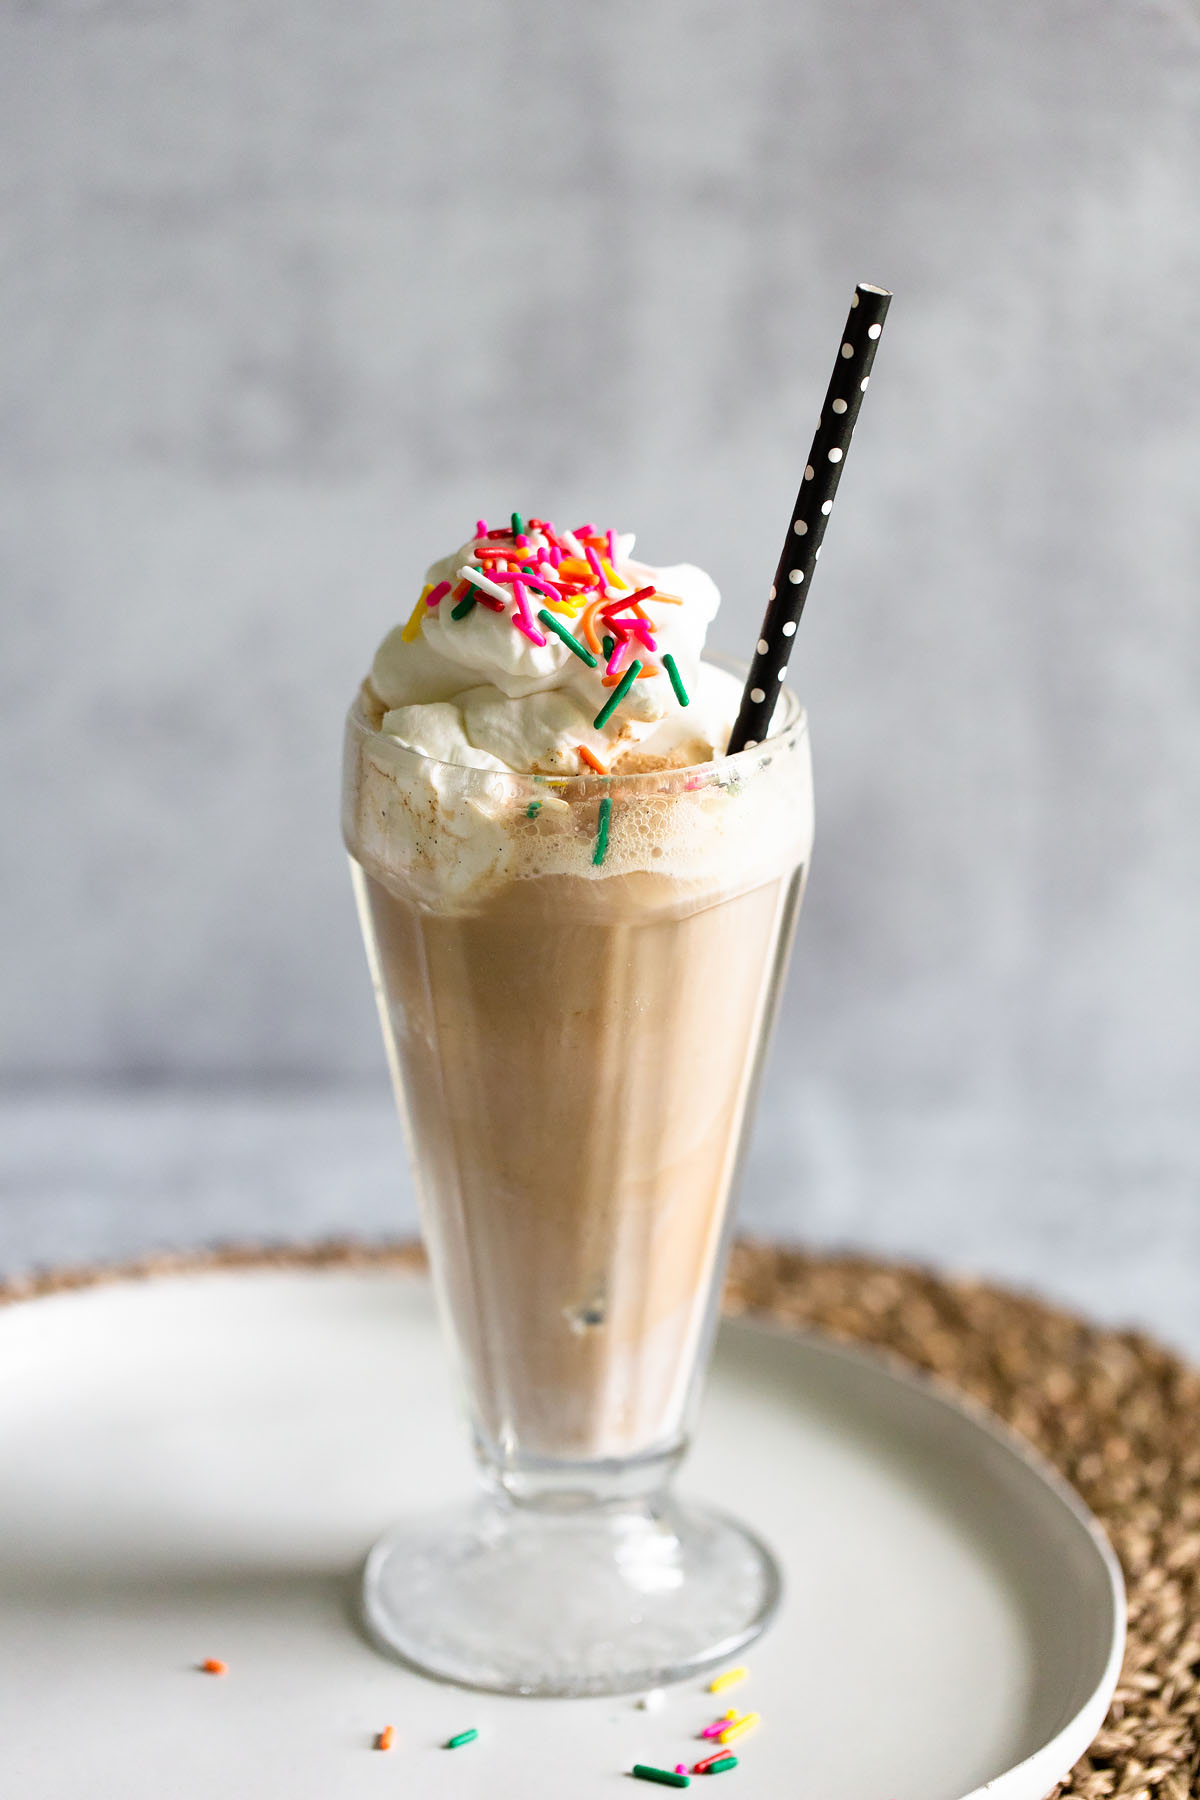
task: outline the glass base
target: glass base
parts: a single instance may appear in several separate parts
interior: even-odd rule
[[[778,1607],[781,1577],[770,1551],[743,1526],[710,1511],[683,1505],[671,1497],[558,1511],[513,1504],[503,1496],[483,1495],[473,1504],[395,1527],[374,1546],[366,1561],[363,1595],[366,1625],[377,1644],[428,1674],[479,1689],[522,1695],[575,1696],[636,1692],[699,1672],[728,1658],[760,1634]]]

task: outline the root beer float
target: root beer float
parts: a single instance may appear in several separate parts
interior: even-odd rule
[[[418,1180],[426,1237],[483,1461],[509,1487],[595,1461],[673,1459],[681,1450],[721,1268],[729,1196],[812,841],[811,775],[803,714],[782,688],[768,742],[732,758],[722,755],[741,697],[741,680],[701,653],[719,598],[711,579],[691,564],[659,569],[635,561],[633,536],[515,516],[501,529],[480,521],[470,541],[431,568],[412,616],[384,639],[348,719],[344,822],[383,1025]]]

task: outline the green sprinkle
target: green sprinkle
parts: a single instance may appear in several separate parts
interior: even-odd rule
[[[591,667],[597,667],[597,658],[584,646],[573,635],[548,609],[541,609],[536,617],[560,638],[574,654]]]
[[[670,652],[663,654],[662,660],[667,672],[676,697],[681,707],[687,707],[689,703],[689,697],[685,688],[674,658]]]
[[[459,603],[452,608],[451,617],[456,620],[465,617],[477,604],[478,594],[474,586],[470,586],[467,593]]]
[[[594,721],[594,729],[601,729],[626,696],[641,671],[642,663],[637,659],[630,663],[618,685],[614,689]]]
[[[736,1767],[739,1759],[731,1755],[709,1764],[706,1773],[713,1774],[726,1771]]]
[[[690,1777],[686,1774],[681,1775],[669,1770],[660,1769],[652,1766],[635,1764],[632,1772],[634,1777],[678,1788],[687,1788],[690,1784]]]
[[[453,1736],[447,1741],[445,1748],[455,1749],[476,1740],[479,1734],[477,1729],[471,1728]]]
[[[598,817],[597,833],[592,861],[594,866],[599,866],[604,862],[607,851],[612,803],[611,797],[606,795],[600,802]]]
[[[514,536],[521,535],[524,533],[524,525],[520,514],[514,511],[511,515],[511,523]]]
[[[604,657],[606,661],[611,658],[615,645],[615,641],[611,635],[605,635],[602,640],[602,648]]]
[[[530,803],[526,809],[525,815],[527,819],[533,819],[541,809],[542,802],[535,800]]]

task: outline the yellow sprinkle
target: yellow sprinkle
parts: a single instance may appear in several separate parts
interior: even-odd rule
[[[432,590],[432,585],[427,585],[423,590],[419,599],[401,633],[402,641],[409,643],[413,642],[419,634],[426,609],[426,600],[428,595]]]
[[[718,1741],[722,1744],[729,1742],[755,1727],[760,1721],[760,1715],[752,1712],[744,1715],[718,1734]]]
[[[729,1686],[737,1684],[747,1678],[749,1672],[747,1666],[737,1666],[716,1677],[709,1683],[708,1691],[714,1693],[720,1692]]]

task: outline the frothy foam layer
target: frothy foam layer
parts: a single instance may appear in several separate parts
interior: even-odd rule
[[[504,883],[564,874],[607,888],[615,877],[652,879],[663,884],[663,905],[683,908],[772,879],[788,863],[806,861],[813,833],[811,775],[804,718],[794,698],[783,696],[789,724],[759,749],[698,766],[586,779],[541,778],[428,760],[381,732],[378,704],[365,687],[348,720],[344,829],[347,845],[371,875],[428,905],[444,909],[471,905]]]

